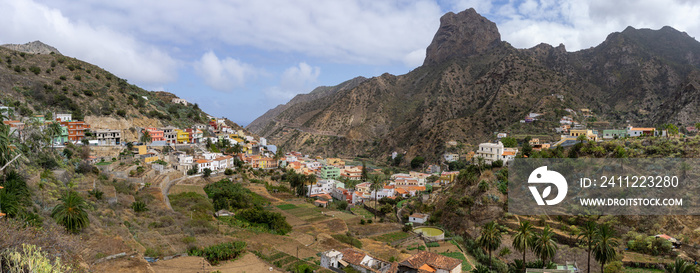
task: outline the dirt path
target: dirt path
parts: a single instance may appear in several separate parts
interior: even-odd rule
[[[194,256],[181,257],[166,261],[161,261],[151,264],[151,266],[156,273],[197,273],[202,272],[202,268],[204,264],[204,272],[219,271],[223,273],[246,272],[283,272],[276,270],[253,254],[251,253],[246,253],[243,256],[232,262],[223,263],[217,266],[212,266],[202,258]]]

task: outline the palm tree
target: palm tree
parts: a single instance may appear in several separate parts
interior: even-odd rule
[[[374,209],[377,210],[377,192],[381,189],[383,188],[383,183],[384,179],[383,175],[375,175],[371,177],[371,184],[370,188],[373,192],[374,190],[374,196],[375,204]],[[374,214],[374,218],[376,219],[376,214]]]
[[[556,254],[558,247],[555,242],[553,238],[555,234],[552,230],[547,223],[541,233],[535,235],[533,241],[533,250],[539,259],[540,258],[544,264],[547,264],[547,261],[553,258]]]
[[[89,225],[89,220],[87,210],[87,205],[83,198],[76,192],[71,190],[64,196],[60,200],[63,202],[52,209],[51,217],[55,219],[60,224],[64,226],[69,232],[76,233]]]
[[[535,235],[533,229],[533,225],[528,221],[522,221],[519,226],[513,238],[513,242],[512,244],[513,248],[514,248],[522,253],[523,272],[525,272],[526,256],[526,250],[533,248],[533,239]]]
[[[61,135],[62,131],[61,125],[57,122],[52,122],[48,127],[47,133],[50,138],[51,146],[52,150],[53,149],[54,139],[55,138],[60,135]]]
[[[595,243],[593,249],[595,259],[601,264],[601,272],[604,272],[604,265],[615,258],[617,253],[615,248],[618,247],[619,243],[618,239],[614,237],[614,231],[609,225],[605,224],[600,226],[599,227],[595,239]]]
[[[580,240],[585,240],[585,241],[587,245],[588,256],[587,261],[588,261],[587,268],[587,273],[590,273],[590,261],[592,248],[593,244],[593,240],[594,240],[597,232],[597,228],[596,224],[592,221],[588,221],[580,231],[578,238]]]
[[[697,273],[699,268],[695,265],[685,261],[685,260],[678,258],[677,258],[674,263],[668,264],[666,268],[666,272],[669,273]]]
[[[7,164],[11,162],[11,161],[19,151],[18,147],[15,144],[17,139],[11,134],[9,125],[0,124],[0,168],[2,168]],[[5,172],[3,168],[3,173],[3,176]]]
[[[495,221],[487,223],[484,227],[481,232],[481,236],[477,237],[477,244],[488,251],[489,257],[489,268],[492,264],[492,251],[498,249],[501,243],[501,234],[499,230]]]
[[[305,185],[306,183],[310,183],[309,196],[310,198],[311,194],[314,184],[316,184],[317,180],[315,175],[311,174],[310,174],[303,177],[304,181],[305,182],[301,184]]]
[[[149,131],[145,130],[144,130],[142,135],[140,139],[142,143],[146,144],[147,143],[151,142],[152,139],[151,138]]]

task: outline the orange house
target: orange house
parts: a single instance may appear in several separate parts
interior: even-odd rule
[[[68,140],[71,141],[80,141],[85,138],[85,131],[89,129],[90,129],[90,125],[85,123],[84,121],[69,121],[65,122],[61,122],[61,125],[65,126],[67,128],[68,132]]]
[[[157,141],[165,141],[164,131],[151,127],[145,128],[146,131],[148,131],[152,142]]]

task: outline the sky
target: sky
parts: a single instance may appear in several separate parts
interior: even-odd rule
[[[458,12],[471,8],[497,24],[503,40],[518,48],[529,48],[543,42],[556,46],[563,43],[568,51],[575,51],[599,45],[609,33],[622,31],[627,27],[659,29],[664,26],[671,26],[694,37],[700,36],[700,0],[529,0],[496,1],[476,0],[261,0],[180,0],[158,1],[126,0],[113,1],[95,0],[0,0],[0,44],[21,44],[38,40],[55,47],[63,54],[97,65],[147,90],[170,92],[200,106],[205,112],[218,117],[225,117],[244,126],[277,105],[285,103],[298,94],[309,92],[318,86],[332,86],[358,76],[372,77],[387,73],[397,75],[404,74],[421,65],[425,56],[425,52],[439,26],[439,17],[448,12]]]

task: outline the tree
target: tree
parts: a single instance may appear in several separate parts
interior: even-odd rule
[[[586,135],[582,135],[584,134],[580,135],[575,139],[578,141],[581,143],[582,143],[588,140]]]
[[[87,211],[88,205],[80,195],[76,192],[71,190],[60,199],[62,202],[53,208],[51,215],[57,222],[65,227],[69,232],[76,233],[80,232],[81,230],[89,225],[89,220]]]
[[[152,139],[151,138],[149,131],[145,130],[144,129],[143,133],[140,138],[140,141],[145,144],[146,143],[150,143]]]
[[[210,176],[212,172],[213,171],[209,168],[204,168],[203,171],[203,177],[205,177],[205,178]]]
[[[481,247],[487,250],[489,255],[489,268],[492,264],[492,251],[498,249],[501,243],[501,234],[499,230],[495,221],[491,221],[485,225],[481,232],[481,235],[477,239],[477,244]]]
[[[368,172],[367,170],[365,161],[362,161],[362,167],[361,176],[361,180],[366,182],[368,178]]]
[[[517,141],[515,138],[509,137],[505,137],[500,139],[500,141],[503,143],[504,147],[513,148],[517,146]]]
[[[599,226],[597,233],[595,237],[595,243],[593,249],[595,259],[601,264],[601,273],[603,271],[605,264],[616,258],[616,249],[619,245],[618,239],[614,237],[614,231],[608,224],[604,224]]]
[[[593,244],[593,239],[594,241],[597,231],[597,227],[595,223],[591,221],[588,221],[583,227],[580,231],[578,238],[581,239],[585,240],[587,246],[588,258],[587,257],[588,264],[587,269],[587,273],[590,273],[590,261],[592,248]]]
[[[19,152],[19,150],[16,145],[17,140],[14,136],[10,131],[10,125],[0,124],[0,168],[4,167],[4,166],[12,161]],[[1,174],[5,174],[7,169],[3,169]]]
[[[370,187],[371,190],[374,191],[374,196],[375,204],[374,209],[377,210],[377,192],[381,189],[383,188],[383,183],[384,179],[383,175],[375,175],[371,177],[371,179],[372,183]],[[374,218],[376,219],[376,214],[374,214]]]
[[[538,234],[536,234],[533,240],[533,250],[538,258],[539,257],[546,265],[548,260],[553,258],[557,252],[558,248],[554,240],[554,233],[548,224],[544,227],[543,231]]]
[[[669,123],[662,125],[662,129],[665,129],[667,132],[667,138],[670,138],[671,135],[677,135],[679,132],[679,130],[677,126],[673,124]]]
[[[412,159],[410,164],[412,169],[416,169],[422,166],[425,160],[424,157],[420,156],[417,156]]]
[[[666,272],[669,273],[697,273],[698,269],[697,265],[692,264],[680,258],[677,258],[674,263],[668,264],[666,267]]]
[[[533,239],[535,235],[534,233],[533,226],[529,221],[521,221],[515,235],[514,235],[512,244],[513,248],[514,248],[522,253],[523,272],[525,272],[526,254],[527,250],[532,249],[533,245]]]
[[[53,149],[54,140],[56,137],[61,135],[62,131],[60,124],[57,122],[52,122],[48,127],[47,134],[49,135],[51,144],[51,148]]]

